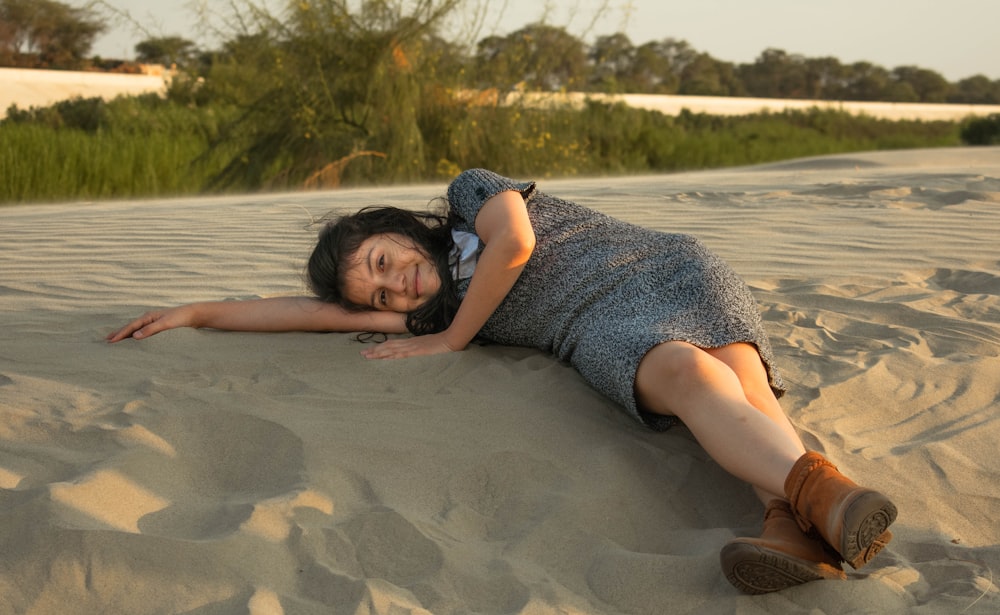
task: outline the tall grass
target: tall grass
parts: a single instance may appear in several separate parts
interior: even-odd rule
[[[952,122],[887,121],[824,110],[719,117],[684,112],[677,117],[615,105],[592,103],[581,109],[543,109],[477,105],[442,97],[419,104],[408,139],[420,141],[400,154],[373,137],[370,147],[389,154],[356,158],[337,173],[340,185],[381,184],[415,179],[447,180],[463,168],[482,166],[519,177],[539,177],[651,173],[759,163],[804,156],[866,150],[960,145],[960,125]],[[253,151],[224,139],[224,127],[235,115],[234,109],[179,104],[149,96],[104,103],[81,101],[58,108],[13,113],[0,127],[0,203],[155,197],[200,194],[208,192],[303,188],[302,177],[333,161],[321,157],[294,176],[287,173],[297,154],[289,150],[256,166]],[[235,160],[256,172],[245,173],[238,185],[219,183],[218,178],[231,171]]]
[[[458,106],[435,110],[430,119],[420,118],[427,141],[424,176],[445,179],[457,169],[483,165],[516,176],[610,175],[674,171],[760,163],[805,156],[869,150],[961,145],[957,122],[890,121],[826,110],[763,113],[734,117],[713,116],[683,112],[676,117],[619,105],[591,103],[581,110]],[[370,161],[371,168],[346,175],[347,181],[370,181],[378,166],[392,161]]]
[[[191,164],[206,147],[204,140],[190,135],[174,135],[153,132],[145,136],[110,132],[90,134],[78,129],[58,129],[35,125],[3,126],[0,131],[3,147],[0,151],[0,199],[8,202],[105,199],[173,195],[197,192],[212,171]]]
[[[220,172],[223,161],[205,155],[210,142],[216,138],[224,111],[184,107],[153,96],[119,98],[109,103],[96,99],[79,99],[63,102],[48,108],[23,111],[13,108],[8,112],[8,119],[0,124],[0,202],[8,203],[65,200],[83,200],[169,196],[200,193],[211,178]]]

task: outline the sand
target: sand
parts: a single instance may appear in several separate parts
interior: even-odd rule
[[[34,107],[45,107],[61,101],[79,97],[87,98],[98,97],[109,100],[119,96],[135,96],[151,93],[165,93],[167,82],[163,74],[129,74],[52,70],[8,68],[2,67],[0,71],[0,119],[5,118],[11,105],[16,105],[21,111]]]
[[[785,110],[806,111],[813,108],[837,110],[853,114],[893,120],[960,121],[968,117],[1000,114],[1000,105],[937,103],[901,103],[866,101],[844,101],[640,94],[603,94],[572,92],[563,94],[524,94],[523,98],[528,104],[539,105],[565,104],[579,106],[589,99],[614,103],[621,102],[632,107],[657,111],[669,115],[677,115],[683,110],[714,115],[743,115],[765,111],[778,112]],[[164,93],[170,76],[169,70],[164,77],[162,66],[147,65],[148,74],[136,75],[93,72],[0,68],[0,120],[13,103],[22,109],[47,106],[74,97],[99,97],[109,100],[121,95],[137,95],[149,93]],[[471,94],[477,99],[491,104],[497,102],[495,90]],[[507,102],[518,100],[519,95],[508,96]]]
[[[850,475],[891,495],[901,510],[892,545],[846,582],[823,581],[756,598],[739,594],[720,574],[718,552],[727,539],[758,532],[762,509],[749,488],[721,471],[684,429],[654,435],[634,423],[566,366],[534,350],[487,346],[443,356],[388,362],[366,362],[353,335],[228,333],[186,329],[109,346],[103,336],[147,309],[198,300],[302,294],[301,267],[315,234],[307,223],[329,210],[383,202],[418,207],[443,192],[444,184],[318,193],[0,207],[0,612],[29,614],[630,613],[996,613],[1000,607],[1000,456],[1000,248],[1000,147],[843,155],[728,170],[643,177],[540,182],[541,189],[650,227],[696,233],[731,262],[755,290],[790,390],[782,403],[809,447],[822,451]]]
[[[580,107],[590,100],[611,103],[622,103],[631,107],[656,111],[668,115],[678,115],[684,110],[716,116],[744,115],[763,112],[778,113],[785,111],[805,112],[814,109],[829,110],[890,120],[961,121],[970,117],[980,117],[1000,113],[1000,105],[937,103],[909,103],[866,101],[855,101],[706,96],[643,94],[610,94],[575,92],[556,94],[531,92],[517,95],[508,95],[507,101],[525,100],[528,104],[544,106],[563,104]]]

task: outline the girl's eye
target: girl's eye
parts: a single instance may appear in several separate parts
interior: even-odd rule
[[[387,303],[387,299],[386,292],[383,290],[379,292],[379,301],[381,305],[385,306]]]
[[[385,257],[384,255],[380,255],[377,261],[377,267],[379,271],[384,271],[385,261]]]

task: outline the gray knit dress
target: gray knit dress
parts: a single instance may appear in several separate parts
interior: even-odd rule
[[[517,182],[486,170],[474,169],[463,172],[450,184],[447,195],[455,230],[474,234],[475,217],[486,200],[505,190],[518,190],[524,197],[536,240],[535,249],[516,284],[481,330],[480,336],[496,343],[540,348],[573,365],[593,387],[624,407],[630,414],[652,429],[664,430],[678,422],[676,418],[648,413],[637,407],[633,388],[640,359],[653,347],[666,341],[685,341],[705,349],[744,341],[755,345],[768,372],[770,386],[779,397],[785,388],[773,363],[772,350],[753,297],[743,280],[721,259],[690,235],[659,232],[629,224],[567,201],[536,191],[534,182]],[[458,295],[464,298],[470,279],[458,280]]]

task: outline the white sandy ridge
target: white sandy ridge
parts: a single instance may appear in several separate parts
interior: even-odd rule
[[[87,98],[98,97],[108,100],[123,95],[138,95],[148,93],[163,93],[166,89],[166,81],[162,75],[67,71],[0,68],[0,118],[5,116],[10,106],[15,104],[21,109],[48,106],[61,101],[79,97]]]
[[[633,107],[658,111],[667,115],[677,115],[683,110],[714,115],[742,115],[764,111],[777,112],[784,110],[833,109],[885,119],[960,120],[969,116],[981,116],[1000,113],[1000,105],[932,104],[810,100],[632,94],[611,95],[575,92],[564,94],[511,94],[506,100],[516,100],[521,96],[533,105],[582,105],[587,99],[605,102],[620,102]],[[0,68],[0,117],[4,116],[12,103],[23,109],[46,106],[75,97],[98,97],[109,99],[119,96],[165,91],[166,83],[162,76]],[[488,103],[497,102],[497,92],[476,93],[474,97]]]

